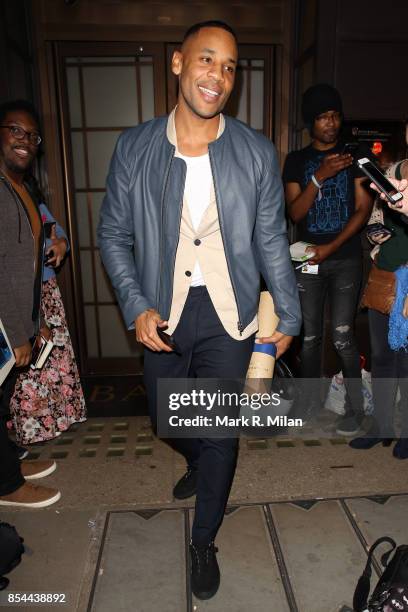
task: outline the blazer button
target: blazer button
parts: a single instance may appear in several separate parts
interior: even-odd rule
[[[194,245],[199,246],[201,244],[201,240],[197,239],[194,240]]]
[[[185,271],[185,275],[188,277],[190,277],[192,275],[191,271],[187,271],[189,270]]]

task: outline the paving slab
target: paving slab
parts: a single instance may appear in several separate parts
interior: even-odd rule
[[[77,610],[79,594],[88,559],[88,550],[91,542],[95,536],[95,528],[97,521],[97,511],[64,510],[58,511],[51,508],[40,510],[28,510],[17,512],[0,512],[0,520],[14,524],[29,550],[23,557],[21,563],[8,576],[10,584],[6,592],[57,593],[66,595],[66,605],[60,606],[64,612],[73,612]],[[41,605],[41,612],[55,611],[58,607]],[[1,610],[16,610],[16,607],[2,607]],[[29,608],[19,607],[20,610]]]
[[[191,599],[185,562],[185,551],[189,538],[184,532],[184,520],[196,499],[177,501],[172,498],[172,487],[185,470],[185,461],[164,443],[153,437],[146,417],[92,419],[71,429],[53,442],[31,447],[39,459],[56,458],[59,469],[40,484],[61,488],[62,499],[48,510],[15,509],[0,513],[0,518],[16,525],[33,551],[10,576],[12,591],[66,591],[71,603],[63,609],[71,612],[105,612],[113,610],[143,612],[198,612],[212,609],[216,612],[238,612],[249,609],[276,612],[295,612],[296,606],[288,605],[284,588],[297,604],[298,612],[338,612],[342,605],[350,604],[354,587],[365,563],[364,539],[368,544],[381,535],[391,535],[400,543],[406,543],[405,517],[408,513],[407,475],[408,463],[395,460],[389,449],[378,446],[367,453],[351,450],[344,439],[319,438],[312,430],[308,439],[291,439],[287,436],[265,440],[242,440],[237,472],[229,500],[231,513],[226,516],[217,540],[222,577],[220,592],[209,603]],[[336,499],[317,503],[316,498]],[[376,494],[376,501],[365,498]],[[284,556],[279,557],[279,542]]]
[[[408,495],[403,495],[390,497],[384,496],[379,496],[375,499],[362,498],[345,500],[345,502],[369,546],[377,539],[383,536],[388,536],[394,539],[398,545],[404,544],[408,543],[407,523],[408,511]],[[377,549],[376,557],[379,562],[382,553],[390,547],[386,543]]]
[[[219,562],[221,574],[221,583],[219,591],[214,598],[208,601],[200,601],[193,597],[193,610],[198,612],[207,610],[213,612],[245,612],[249,610],[264,611],[289,612],[289,609],[274,552],[269,536],[266,522],[262,506],[240,507],[226,515],[218,535],[216,543],[219,550],[217,557]],[[193,512],[189,517],[192,525]]]
[[[373,495],[381,492],[385,494],[406,493],[408,478],[408,462],[398,462],[392,455],[390,448],[384,448],[379,445],[368,452],[354,450],[349,447],[346,439],[336,438],[331,440],[310,438],[312,442],[317,441],[319,445],[308,445],[303,441],[286,437],[266,440],[267,448],[250,450],[245,442],[241,440],[237,469],[230,496],[230,503],[285,501],[289,499],[330,498]]]
[[[308,510],[291,504],[274,504],[270,506],[299,611],[304,612],[335,612],[343,605],[350,605],[356,583],[361,573],[366,557],[364,550],[346,517],[338,501],[315,502]]]
[[[39,459],[55,458],[60,469],[47,480],[50,485],[60,487],[63,495],[58,506],[82,509],[86,506],[106,505],[107,509],[127,505],[173,504],[172,490],[179,477],[185,472],[185,460],[163,442],[153,437],[147,417],[128,417],[124,418],[96,418],[75,426],[54,441],[41,445],[31,445],[30,450]],[[242,439],[237,469],[229,501],[235,504],[283,501],[290,499],[362,496],[380,493],[407,493],[407,465],[393,458],[390,449],[378,446],[369,451],[369,461],[366,453],[350,449],[345,438],[320,438],[315,431],[308,439],[291,438],[287,435],[263,440]]]
[[[176,510],[166,510],[152,515],[148,513],[141,516],[135,512],[110,512],[108,526],[97,574],[96,586],[92,598],[91,612],[164,612],[183,612],[186,608],[186,587],[184,521],[184,512]]]

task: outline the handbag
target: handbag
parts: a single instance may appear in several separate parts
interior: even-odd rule
[[[361,300],[361,306],[369,308],[380,312],[384,314],[390,314],[396,295],[396,278],[394,273],[389,271],[378,268],[377,264],[372,264],[372,265],[365,288]]]
[[[368,557],[365,569],[357,584],[353,599],[353,608],[355,612],[393,612],[395,609],[401,612],[408,611],[408,545],[397,546],[394,540],[389,537],[382,537],[375,541],[368,552]],[[391,544],[391,549],[382,555],[381,559],[381,563],[385,569],[380,578],[367,604],[370,589],[371,569],[372,559],[375,549],[384,542]],[[389,560],[391,553],[396,550],[391,560]]]

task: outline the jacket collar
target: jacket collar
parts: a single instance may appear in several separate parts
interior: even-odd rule
[[[171,111],[170,116],[168,116],[166,133],[168,139],[171,144],[175,147],[176,151],[175,155],[178,156],[180,155],[177,144],[177,136],[175,122],[175,112],[177,106]],[[218,134],[217,132],[216,141],[222,135],[225,129],[225,119],[222,113],[219,116],[220,120],[219,121]]]

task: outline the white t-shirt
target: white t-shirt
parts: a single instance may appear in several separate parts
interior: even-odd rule
[[[184,156],[180,154],[177,155],[186,162],[187,168],[184,195],[188,206],[194,230],[197,231],[203,216],[210,203],[212,180],[212,176],[209,153],[201,156],[193,157]],[[196,262],[191,279],[191,286],[196,286],[205,285],[205,281],[200,268],[198,261]]]

